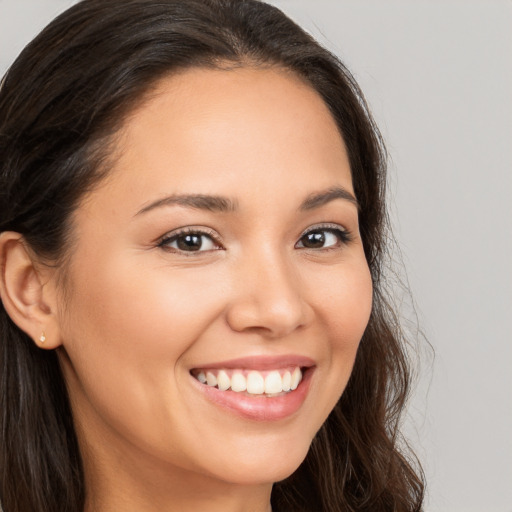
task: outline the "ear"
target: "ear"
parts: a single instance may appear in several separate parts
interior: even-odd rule
[[[23,238],[19,233],[11,232],[1,232],[0,237],[0,297],[7,313],[15,324],[33,339],[37,346],[46,349],[54,349],[61,344],[59,327],[56,314],[57,308],[56,297],[57,295],[51,273],[52,269],[38,264]]]

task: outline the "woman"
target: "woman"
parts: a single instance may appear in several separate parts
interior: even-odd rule
[[[83,0],[54,21],[24,51],[6,75],[0,93],[1,231],[1,431],[0,498],[4,512],[57,511],[249,510],[254,511],[420,511],[424,483],[400,448],[398,424],[407,393],[408,371],[400,331],[379,287],[385,234],[385,153],[358,86],[342,64],[275,8],[254,0]]]

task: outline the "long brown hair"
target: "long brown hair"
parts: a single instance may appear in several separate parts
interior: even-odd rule
[[[18,231],[36,254],[57,265],[63,262],[71,241],[70,216],[82,196],[108,172],[108,158],[114,136],[128,114],[160,78],[182,68],[232,65],[275,66],[293,71],[319,93],[331,111],[347,147],[355,192],[360,206],[359,221],[364,246],[374,285],[373,308],[346,391],[313,441],[307,457],[294,474],[273,486],[272,501],[274,511],[412,512],[421,510],[424,486],[422,472],[400,437],[398,426],[409,388],[409,369],[400,326],[382,291],[381,273],[387,235],[385,201],[386,155],[383,143],[356,82],[345,66],[276,8],[255,0],[83,0],[58,17],[24,50],[3,79],[0,91],[0,231]],[[83,470],[68,397],[56,353],[39,350],[25,333],[18,329],[1,306],[0,313],[0,501],[4,512],[82,512],[85,495]]]

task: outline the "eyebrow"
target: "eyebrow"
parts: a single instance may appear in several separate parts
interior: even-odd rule
[[[312,210],[320,207],[334,200],[339,199],[348,201],[354,205],[359,209],[359,203],[353,194],[345,188],[337,186],[339,187],[333,187],[326,190],[309,195],[301,205],[299,209],[302,211]]]
[[[157,200],[142,208],[136,215],[140,215],[159,207],[176,205],[194,209],[205,210],[216,212],[234,212],[237,208],[237,203],[231,199],[219,196],[199,194],[192,194],[190,195],[173,195]]]
[[[141,215],[159,207],[176,205],[194,209],[205,210],[215,212],[235,212],[238,208],[237,201],[226,197],[213,195],[197,194],[186,194],[182,195],[173,195],[162,198],[151,203],[137,212],[136,216]],[[342,187],[333,187],[324,191],[312,193],[302,203],[299,208],[299,211],[306,211],[318,208],[334,200],[339,199],[348,201],[358,207],[358,202],[352,193]]]

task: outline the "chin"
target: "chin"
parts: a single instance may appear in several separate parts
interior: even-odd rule
[[[221,469],[222,470],[221,479],[237,485],[257,485],[273,483],[283,480],[287,478],[296,471],[307,455],[309,448],[309,444],[306,445],[298,443],[290,449],[283,442],[284,448],[268,450],[264,448],[252,450],[248,455],[238,455],[232,458],[228,461],[223,461]],[[217,465],[215,472],[219,470]]]

